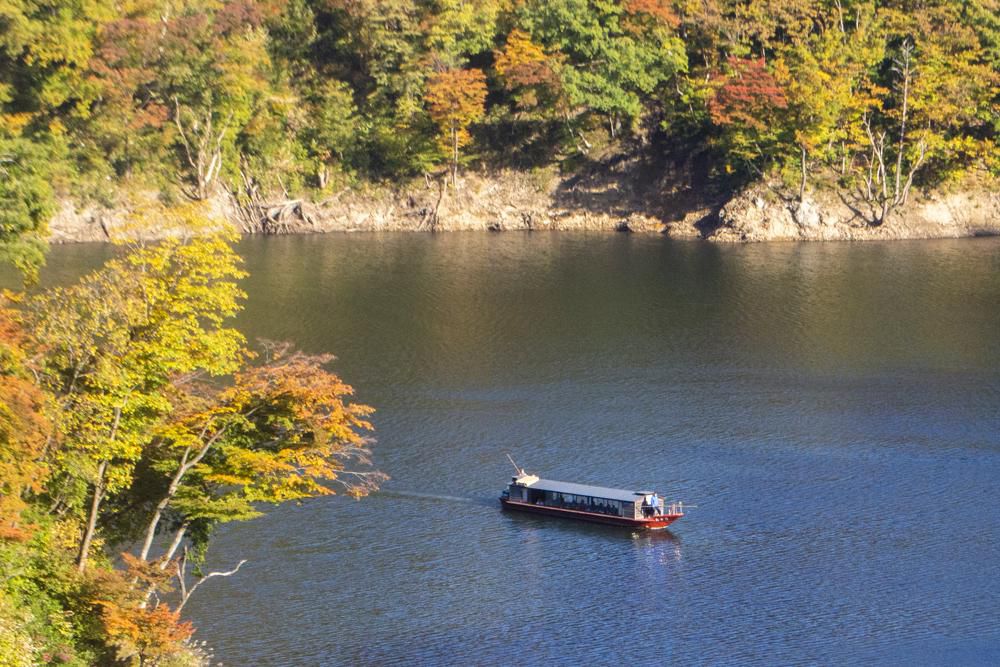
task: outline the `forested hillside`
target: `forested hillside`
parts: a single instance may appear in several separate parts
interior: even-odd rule
[[[119,206],[136,192],[147,196],[134,223],[161,243],[133,242],[74,285],[0,295],[0,665],[205,665],[211,661],[180,614],[195,588],[210,578],[235,573],[200,571],[213,530],[223,523],[253,519],[270,505],[331,494],[366,495],[385,477],[369,466],[369,406],[352,401],[353,389],[327,368],[331,356],[301,354],[282,342],[251,347],[232,323],[244,300],[233,232],[206,219],[204,202],[228,191],[234,210],[255,205],[249,196],[324,197],[374,184],[416,181],[436,198],[429,227],[446,192],[461,210],[462,171],[517,170],[520,183],[556,172],[582,183],[600,161],[631,155],[698,156],[702,172],[691,188],[735,189],[757,181],[793,205],[819,189],[836,195],[873,229],[906,205],[911,191],[1000,176],[1000,0],[745,0],[0,0],[0,260],[14,261],[29,284],[39,276],[49,220],[61,200]],[[588,215],[609,202],[595,196]]]
[[[6,230],[31,229],[48,215],[54,190],[81,198],[112,200],[125,186],[157,189],[169,197],[205,198],[217,187],[252,181],[267,191],[298,192],[457,170],[466,165],[527,169],[556,164],[567,170],[610,141],[624,149],[633,145],[687,146],[711,151],[712,175],[746,180],[767,172],[779,175],[792,197],[819,180],[863,199],[879,219],[905,200],[910,184],[933,184],[973,168],[1000,169],[995,143],[1000,122],[1000,7],[995,0],[823,0],[204,0],[12,0],[0,6],[0,149],[4,162],[2,224]]]

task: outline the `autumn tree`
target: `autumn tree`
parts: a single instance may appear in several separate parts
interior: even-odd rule
[[[439,160],[444,135],[454,177],[455,138],[466,139],[465,126],[431,117],[430,98],[443,99],[445,72],[483,70],[491,96],[476,119],[480,155],[508,154],[511,141],[531,140],[533,153],[552,161],[571,143],[584,152],[601,124],[615,140],[641,126],[668,146],[688,141],[716,150],[717,161],[775,175],[803,196],[808,184],[864,191],[873,148],[864,125],[868,118],[875,141],[886,131],[887,169],[895,171],[903,89],[892,65],[905,39],[913,43],[913,86],[908,91],[906,165],[917,162],[922,139],[927,153],[914,174],[914,186],[930,187],[984,165],[998,173],[1000,31],[995,0],[931,1],[909,6],[896,0],[634,0],[526,0],[521,2],[438,0],[213,0],[146,0],[115,5],[95,0],[8,0],[0,9],[0,165],[9,181],[0,183],[0,227],[33,226],[51,214],[53,195],[113,202],[148,187],[200,199],[251,181],[267,196],[279,192],[291,199],[310,184],[324,189],[338,171],[351,178],[396,178],[423,174]],[[722,108],[756,104],[733,97],[741,83],[765,72],[780,86],[788,104],[767,110],[768,137]],[[37,243],[20,249],[39,259]]]
[[[997,119],[1000,114],[1000,71],[980,43],[986,27],[965,22],[961,8],[951,3],[943,3],[938,7],[912,16],[902,15],[903,24],[893,32],[912,35],[912,88],[909,92],[908,121],[917,142],[923,137],[927,143],[927,165],[932,166],[934,178],[950,179],[971,165],[980,165],[988,161],[995,145]],[[891,55],[893,60],[901,61],[906,38]]]
[[[88,112],[89,129],[103,139],[98,145],[119,174],[132,174],[137,160],[159,169],[151,157],[172,158],[171,180],[182,183],[189,198],[207,199],[225,172],[233,172],[241,146],[274,123],[266,102],[273,89],[268,79],[272,68],[264,24],[271,10],[267,1],[228,2],[208,5],[184,0],[174,3],[153,2],[138,4],[127,14],[105,24],[96,32],[96,55],[91,59],[88,80],[97,94]]]
[[[198,370],[217,375],[234,371],[242,357],[243,338],[236,330],[224,326],[224,321],[236,313],[242,294],[235,281],[243,275],[225,236],[217,234],[193,237],[174,236],[156,244],[140,245],[70,287],[53,288],[30,300],[28,322],[34,332],[40,351],[44,350],[41,373],[45,388],[53,394],[60,408],[57,426],[64,439],[67,453],[58,501],[73,506],[81,501],[77,489],[81,481],[88,490],[89,500],[77,562],[81,572],[86,566],[105,495],[119,493],[131,483],[132,474],[153,429],[170,407],[165,393],[172,376]]]
[[[505,89],[512,94],[516,105],[521,110],[530,111],[542,107],[543,113],[551,114],[561,110],[559,79],[554,62],[539,45],[533,42],[528,34],[522,30],[515,28],[508,35],[503,49],[495,52],[495,71],[503,83]]]
[[[47,417],[48,399],[32,380],[28,360],[24,352],[28,336],[17,322],[16,314],[7,306],[0,310],[0,540],[22,540],[30,537],[31,528],[23,516],[30,497],[41,493],[49,473],[49,450],[53,449],[51,424]]]
[[[889,9],[882,12],[880,28],[885,46],[879,66],[872,78],[873,102],[857,120],[862,132],[855,183],[859,183],[860,199],[870,210],[870,222],[881,225],[893,211],[906,205],[913,186],[920,179],[929,184],[951,177],[973,165],[988,164],[993,143],[992,136],[997,107],[985,102],[1000,84],[998,73],[984,58],[979,37],[974,29],[965,23],[958,7],[943,2],[917,13]]]
[[[163,53],[163,26],[150,15],[139,14],[114,19],[98,27],[95,37],[95,52],[89,63],[88,81],[98,94],[89,111],[86,134],[92,137],[94,151],[101,153],[86,160],[90,169],[99,168],[96,163],[103,160],[117,177],[130,178],[139,170],[152,170],[152,175],[172,178],[176,170],[168,169],[173,157],[169,151],[170,138],[168,134],[172,108],[159,84]]]
[[[483,117],[485,111],[484,106],[487,92],[485,75],[481,70],[473,69],[465,70],[447,70],[436,75],[428,82],[425,98],[431,117],[439,129],[442,147],[450,154],[453,187],[458,188],[459,148],[468,144],[472,140],[468,130],[470,125]]]
[[[870,72],[882,56],[882,48],[877,31],[870,30],[871,16],[857,15],[853,23],[838,19],[822,26],[801,39],[780,47],[772,61],[775,80],[786,93],[788,108],[777,120],[788,128],[784,137],[791,145],[780,152],[788,158],[786,168],[794,164],[798,170],[797,200],[802,201],[811,176],[826,169],[840,178],[846,176],[853,158],[853,145],[858,138],[856,129],[851,128],[864,111],[872,106]]]
[[[11,0],[0,5],[0,24],[3,28],[0,40],[0,107],[9,117],[0,122],[0,126],[13,124],[33,131],[48,130],[60,134],[65,132],[69,120],[85,113],[94,96],[94,90],[86,80],[87,67],[93,52],[95,32],[100,24],[113,16],[110,6],[98,0]]]
[[[196,549],[203,546],[212,525],[259,517],[261,505],[334,494],[337,488],[356,498],[372,491],[385,476],[370,468],[368,441],[364,433],[372,428],[366,417],[373,411],[366,405],[348,402],[353,389],[323,367],[333,359],[328,355],[309,355],[292,350],[288,345],[267,344],[264,363],[238,372],[231,386],[221,387],[184,380],[180,408],[161,428],[149,453],[151,467],[163,475],[167,485],[152,509],[138,557],[149,560],[155,537],[166,523],[174,534],[157,563],[165,571],[186,538],[192,538]]]
[[[867,174],[863,180],[865,201],[873,206],[872,220],[873,224],[882,224],[890,212],[906,203],[915,174],[923,164],[927,156],[927,136],[920,132],[914,142],[912,128],[907,126],[910,119],[911,94],[916,73],[916,65],[913,55],[913,44],[907,41],[901,47],[898,58],[893,58],[891,70],[899,77],[894,87],[898,91],[900,106],[895,114],[897,134],[891,135],[888,129],[880,129],[876,124],[877,112],[865,112],[861,117],[869,147],[867,157]]]
[[[787,108],[788,102],[784,90],[769,71],[763,59],[742,59],[733,57],[728,60],[727,72],[719,77],[714,95],[709,101],[708,107],[712,122],[724,131],[724,138],[728,153],[759,172],[762,162],[773,156],[781,141],[782,124],[778,121],[781,111]]]
[[[100,624],[103,642],[113,659],[126,664],[155,665],[183,655],[185,642],[194,632],[193,624],[180,620],[180,611],[165,604],[150,606],[144,604],[143,588],[132,585],[132,580],[139,579],[147,586],[166,587],[171,575],[149,566],[127,552],[120,555],[125,568],[117,570],[101,569],[90,574],[88,583],[90,612]]]

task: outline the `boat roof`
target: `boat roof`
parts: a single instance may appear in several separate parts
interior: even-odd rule
[[[628,490],[580,484],[543,479],[525,485],[533,489],[578,495],[629,502],[635,502],[637,497],[646,493]]]

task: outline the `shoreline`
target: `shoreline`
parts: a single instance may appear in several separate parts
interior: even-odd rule
[[[590,174],[541,181],[536,173],[506,172],[492,175],[466,174],[457,193],[430,180],[365,191],[345,189],[322,200],[285,200],[259,208],[253,218],[227,193],[219,192],[205,202],[205,216],[216,224],[232,226],[248,235],[372,232],[543,231],[625,232],[664,235],[670,238],[725,243],[784,241],[852,241],[955,238],[1000,235],[1000,192],[980,186],[941,192],[915,192],[907,205],[892,213],[882,224],[871,224],[860,207],[845,201],[841,193],[821,190],[808,193],[801,202],[784,200],[765,184],[757,183],[735,194],[717,195],[692,188],[669,187],[662,181],[644,181],[629,170],[619,174],[596,171]],[[49,243],[107,242],[122,230],[135,209],[157,204],[159,192],[131,193],[130,202],[116,207],[80,206],[65,198],[49,224]],[[142,233],[145,238],[156,238],[155,231]]]

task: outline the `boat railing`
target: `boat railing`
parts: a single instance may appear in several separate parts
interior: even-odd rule
[[[658,503],[655,512],[649,510],[654,509],[648,505],[644,505],[643,508],[645,511],[649,511],[649,515],[643,514],[647,517],[669,515],[683,515],[684,511],[684,505],[683,501],[679,501],[666,504],[665,499],[658,499]]]

